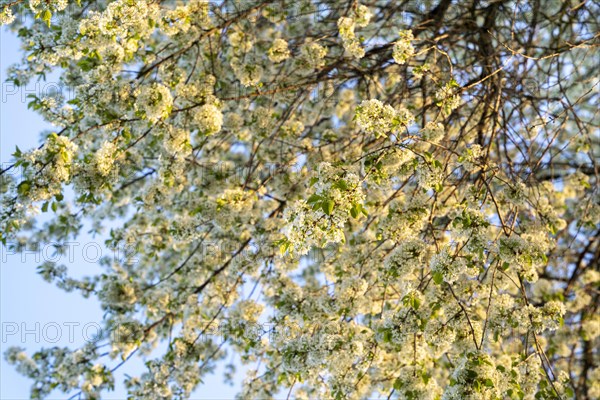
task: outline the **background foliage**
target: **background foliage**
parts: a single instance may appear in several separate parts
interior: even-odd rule
[[[39,275],[63,289],[99,298],[105,312],[106,336],[79,349],[47,348],[29,356],[19,348],[10,348],[5,357],[33,381],[32,397],[44,397],[56,390],[91,399],[114,387],[113,372],[136,355],[145,358],[147,371],[124,382],[132,398],[187,398],[228,351],[237,353],[250,367],[239,397],[455,399],[600,398],[598,287],[600,280],[600,226],[598,98],[598,4],[591,2],[431,1],[292,1],[117,1],[19,0],[2,3],[1,21],[17,31],[23,43],[24,60],[9,69],[9,81],[19,86],[57,71],[69,93],[31,94],[29,106],[55,125],[57,131],[43,137],[39,149],[15,151],[14,164],[3,170],[0,228],[3,245],[17,249],[30,241],[63,243],[76,238],[85,226],[106,239],[106,247],[134,249],[135,260],[105,258],[103,274],[75,279],[61,263],[43,262]],[[36,223],[39,212],[51,214],[49,222]],[[214,338],[217,330],[228,339],[223,343]]]

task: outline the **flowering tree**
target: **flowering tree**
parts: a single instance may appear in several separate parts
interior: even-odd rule
[[[33,381],[31,396],[39,399],[57,391],[92,399],[115,387],[114,371],[138,355],[146,360],[146,371],[123,382],[132,398],[185,399],[230,351],[249,368],[239,398],[293,398],[504,399],[600,398],[598,285],[600,281],[600,144],[598,120],[598,3],[586,1],[382,1],[282,1],[19,0],[3,2],[1,22],[18,31],[26,52],[21,63],[9,68],[9,81],[18,86],[55,71],[71,95],[31,96],[30,105],[56,127],[35,150],[14,152],[14,164],[2,171],[0,234],[5,246],[31,241],[60,243],[77,238],[85,223],[111,247],[134,247],[136,261],[103,259],[104,273],[76,280],[64,265],[45,261],[39,268],[41,277],[63,289],[100,299],[107,335],[78,349],[50,347],[30,355],[11,347],[4,356]],[[40,211],[50,216],[42,225],[34,223]],[[215,326],[226,340],[216,340]]]

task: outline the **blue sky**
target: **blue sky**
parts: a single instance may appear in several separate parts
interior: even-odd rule
[[[44,281],[36,272],[39,260],[52,254],[50,245],[41,244],[40,251],[15,254],[0,246],[1,265],[0,270],[0,308],[1,334],[0,346],[2,355],[9,346],[19,346],[25,348],[29,354],[44,347],[61,346],[77,347],[93,336],[101,326],[102,312],[96,299],[85,299],[76,293],[67,293]],[[27,94],[32,93],[40,94],[56,86],[50,78],[47,82],[32,82],[25,88],[16,89],[9,83],[5,83],[7,67],[21,59],[18,38],[4,28],[0,32],[0,80],[1,84],[0,123],[0,161],[4,167],[9,164],[16,145],[24,151],[38,145],[41,131],[52,131],[52,126],[44,122],[40,116],[27,109]],[[103,246],[103,241],[89,237],[81,237],[77,244],[71,244],[73,258],[64,255],[58,262],[65,264],[71,273],[77,276],[92,274],[99,269],[96,261],[99,252],[106,255],[109,250]],[[0,399],[28,399],[31,382],[17,373],[12,366],[8,365],[3,356],[0,365]],[[216,374],[207,377],[205,385],[197,390],[194,399],[232,399],[237,389],[222,383],[222,366]],[[115,377],[117,391],[103,394],[104,399],[123,399],[127,394],[119,384],[124,372],[132,375],[140,373],[142,362],[138,359],[131,359]],[[69,397],[57,392],[53,399],[65,399]],[[33,250],[33,245],[28,243],[29,249]],[[118,360],[114,360],[110,365],[117,364]]]

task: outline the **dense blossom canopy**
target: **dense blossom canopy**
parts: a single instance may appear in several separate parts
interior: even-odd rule
[[[106,247],[135,247],[135,262],[106,257],[102,274],[76,279],[62,263],[43,262],[40,275],[60,288],[100,300],[108,334],[80,348],[50,347],[32,354],[11,347],[4,356],[33,381],[31,397],[45,397],[57,391],[92,399],[123,383],[132,398],[187,399],[226,354],[237,354],[247,370],[239,398],[360,399],[372,397],[407,399],[600,399],[599,337],[600,187],[598,4],[588,1],[309,1],[16,0],[2,2],[0,21],[19,33],[25,58],[8,70],[9,81],[20,86],[54,72],[70,92],[32,96],[28,105],[56,127],[35,150],[16,150],[13,165],[2,172],[0,232],[4,245],[18,247],[27,241],[64,243],[88,229],[106,239]],[[138,355],[145,360],[145,371],[116,383],[114,373]],[[46,213],[45,223],[35,220],[40,211]]]

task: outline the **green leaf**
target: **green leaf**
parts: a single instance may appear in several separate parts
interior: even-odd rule
[[[411,302],[411,306],[416,310],[418,310],[420,306],[420,300],[416,297],[412,297]]]
[[[41,208],[42,212],[47,212],[48,210],[48,206],[49,204],[47,200],[46,202],[44,202]]]
[[[123,138],[124,138],[126,142],[129,142],[131,139],[132,138],[131,133],[129,130],[130,129],[124,129],[121,134]]]
[[[53,212],[56,212],[58,208],[58,203],[54,202],[52,202],[51,208]]]
[[[50,10],[46,9],[43,13],[41,17],[42,20],[47,23],[47,24],[50,28],[51,23],[52,13]]]
[[[385,330],[387,331],[384,331],[383,339],[384,343],[389,343],[391,341],[392,335],[390,331],[389,330]]]
[[[467,378],[472,379],[474,379],[478,377],[478,373],[476,371],[470,370],[466,370],[466,372]]]
[[[335,182],[332,186],[333,188],[337,188],[341,190],[348,190],[348,186],[345,180],[341,179],[339,181]]]
[[[310,196],[307,201],[308,204],[311,204],[316,202],[322,200],[322,197],[316,194],[314,194]]]
[[[291,243],[286,239],[288,238],[282,238],[284,239],[277,240],[272,243],[276,246],[277,246],[278,244],[281,255],[284,255],[289,248]]]
[[[87,72],[93,69],[96,65],[96,60],[92,58],[88,57],[86,57],[81,59],[81,60],[77,62],[77,66],[78,66],[85,72]]]
[[[435,283],[435,284],[439,285],[444,281],[443,276],[444,275],[440,272],[434,272],[433,275],[433,279]]]
[[[284,372],[280,374],[277,379],[277,383],[280,384],[285,381],[287,380],[287,376],[285,372]]]
[[[428,373],[424,371],[421,374],[422,379],[425,384],[426,385],[427,385],[431,378],[431,375]]]
[[[322,208],[325,214],[327,215],[331,215],[333,211],[334,207],[334,201],[330,199],[328,200],[323,201],[322,206]]]
[[[400,390],[402,388],[403,384],[402,380],[399,378],[398,378],[394,381],[393,388],[396,390]]]
[[[20,195],[25,196],[29,193],[31,189],[31,185],[29,181],[22,181],[17,187],[17,193]]]

